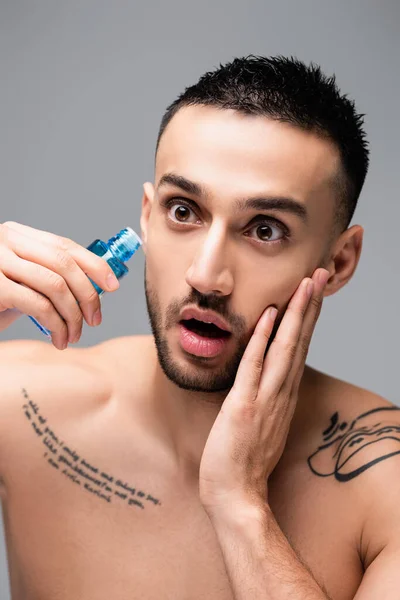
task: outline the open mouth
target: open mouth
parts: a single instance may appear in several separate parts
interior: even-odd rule
[[[223,330],[217,326],[211,323],[207,323],[200,321],[196,319],[191,319],[189,320],[182,320],[181,323],[190,331],[194,333],[203,337],[210,338],[225,338],[230,336],[232,334],[230,332]]]

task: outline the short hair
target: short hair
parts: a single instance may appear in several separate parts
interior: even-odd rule
[[[356,112],[354,101],[341,93],[336,83],[336,76],[327,77],[313,61],[308,65],[294,57],[275,56],[271,57],[250,55],[235,59],[201,76],[197,83],[186,88],[173,103],[168,106],[161,122],[156,147],[156,154],[162,134],[173,117],[182,107],[194,105],[214,106],[218,108],[233,109],[246,114],[265,116],[279,121],[289,123],[327,138],[334,142],[339,150],[343,167],[335,180],[338,193],[338,204],[335,211],[335,224],[343,231],[348,227],[352,218],[367,174],[369,163],[368,143],[364,129],[364,114]]]

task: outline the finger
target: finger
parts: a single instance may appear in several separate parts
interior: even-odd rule
[[[30,227],[17,222],[12,221],[8,221],[1,224],[8,228],[16,231],[22,234],[37,240],[49,243],[50,244],[54,242],[54,238],[58,237],[57,235],[50,232],[45,231]]]
[[[65,247],[46,244],[37,237],[34,245],[27,236],[13,230],[9,230],[7,237],[8,241],[8,246],[19,258],[24,259],[43,266],[61,276],[66,282],[68,287],[78,302],[85,318],[88,323],[92,326],[94,313],[100,308],[100,301],[97,292],[84,272]],[[110,268],[104,260],[87,251],[87,253],[100,262],[102,270]],[[91,270],[93,271],[93,261]],[[63,310],[61,313],[64,316]]]
[[[282,319],[275,337],[268,351],[265,361],[260,384],[260,392],[262,396],[267,398],[272,395],[276,394],[280,391],[292,368],[294,358],[296,354],[299,339],[303,324],[304,317],[312,294],[313,286],[313,281],[309,278],[305,278],[301,283],[292,297]]]
[[[326,269],[318,269],[313,277],[314,285],[314,290],[304,321],[303,327],[300,336],[296,355],[293,362],[292,381],[287,383],[292,387],[297,388],[300,382],[313,333],[321,311],[325,287],[330,275]]]
[[[68,342],[78,341],[82,330],[82,313],[75,298],[64,279],[59,275],[43,266],[20,258],[11,251],[3,251],[1,258],[2,270],[5,276],[17,283],[21,283],[36,291],[50,299],[56,310],[62,317],[68,326]],[[60,334],[65,331],[65,327],[59,326],[57,333]],[[54,333],[54,329],[50,329]]]
[[[102,290],[109,291],[114,291],[119,288],[119,283],[107,261],[98,256],[72,240],[49,232],[36,229],[13,221],[10,221],[3,224],[9,228],[22,234],[52,246],[58,249],[60,248],[70,253],[79,265]]]
[[[244,353],[238,368],[234,384],[234,388],[239,392],[241,398],[254,399],[257,395],[259,386],[259,382],[263,366],[265,350],[271,335],[277,311],[274,307],[270,307],[264,311],[257,324]]]
[[[46,298],[39,293],[29,288],[11,281],[0,272],[0,285],[4,296],[2,303],[6,308],[19,310],[25,314],[31,315],[52,332],[52,340],[55,346],[59,349],[64,349],[67,336],[67,327],[61,317],[57,312],[48,298]]]

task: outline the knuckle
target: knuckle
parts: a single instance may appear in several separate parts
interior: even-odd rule
[[[63,249],[59,247],[58,246],[55,257],[56,266],[62,270],[71,270],[73,265],[73,260],[67,252]]]
[[[288,313],[292,316],[290,317],[293,318],[297,320],[303,320],[305,316],[308,306],[309,305],[303,306],[293,306],[289,305],[286,311]]]
[[[313,319],[313,326],[315,326],[316,322],[317,322],[321,312],[322,307],[322,303],[321,303],[316,307]]]
[[[263,343],[267,344],[269,342],[271,335],[270,331],[264,330],[263,330],[261,334],[263,339]]]
[[[262,357],[255,357],[257,358],[249,357],[243,357],[242,360],[246,370],[250,373],[249,377],[256,376],[257,376],[262,369],[263,368],[264,360]]]
[[[288,356],[291,361],[295,358],[297,351],[297,345],[294,343],[290,341],[286,341],[282,342],[281,340],[280,344],[284,353]]]
[[[52,303],[46,298],[38,293],[37,298],[37,307],[40,313],[47,317],[51,315],[54,309]]]
[[[67,251],[71,249],[71,244],[70,240],[59,235],[55,235],[55,244],[58,249],[63,252],[69,252]]]
[[[59,275],[57,273],[51,272],[48,277],[49,283],[52,289],[57,293],[65,293],[67,290],[67,285],[64,279]]]
[[[78,329],[82,326],[83,317],[81,312],[78,308],[71,316],[70,320],[69,318],[69,323],[74,327]]]
[[[9,239],[10,229],[4,224],[3,223],[0,227],[0,238],[2,243],[7,243],[8,237]]]
[[[243,420],[245,421],[252,420],[255,418],[258,408],[256,403],[252,398],[249,402],[244,402],[236,412],[236,417],[239,423]]]
[[[318,313],[320,309],[322,304],[322,300],[321,299],[317,297],[313,297],[310,301],[312,306],[315,308]]]
[[[259,374],[263,367],[264,363],[264,358],[262,357],[258,357],[253,361],[252,365],[252,369],[253,371],[256,375]]]
[[[303,359],[306,358],[307,354],[308,354],[309,346],[308,342],[306,339],[302,339],[300,342],[300,352]]]
[[[90,304],[94,303],[97,305],[99,302],[99,297],[97,292],[94,287],[90,284],[90,288],[85,296],[85,302],[89,303]]]
[[[11,221],[7,221],[2,223],[2,226],[7,227],[11,227],[16,225],[16,222]]]
[[[8,247],[7,246],[4,242],[5,242],[4,235],[3,237],[1,230],[0,233],[0,268],[4,269],[8,251]]]

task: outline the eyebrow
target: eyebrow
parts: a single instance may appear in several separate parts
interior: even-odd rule
[[[244,199],[238,199],[234,201],[233,208],[235,212],[242,212],[250,209],[261,210],[275,210],[293,214],[298,217],[307,225],[308,219],[308,213],[304,205],[292,198],[276,196],[272,197],[252,197]],[[205,187],[180,175],[173,173],[167,173],[162,176],[158,184],[158,188],[171,185],[180,189],[189,194],[200,197],[209,197],[209,194]]]

